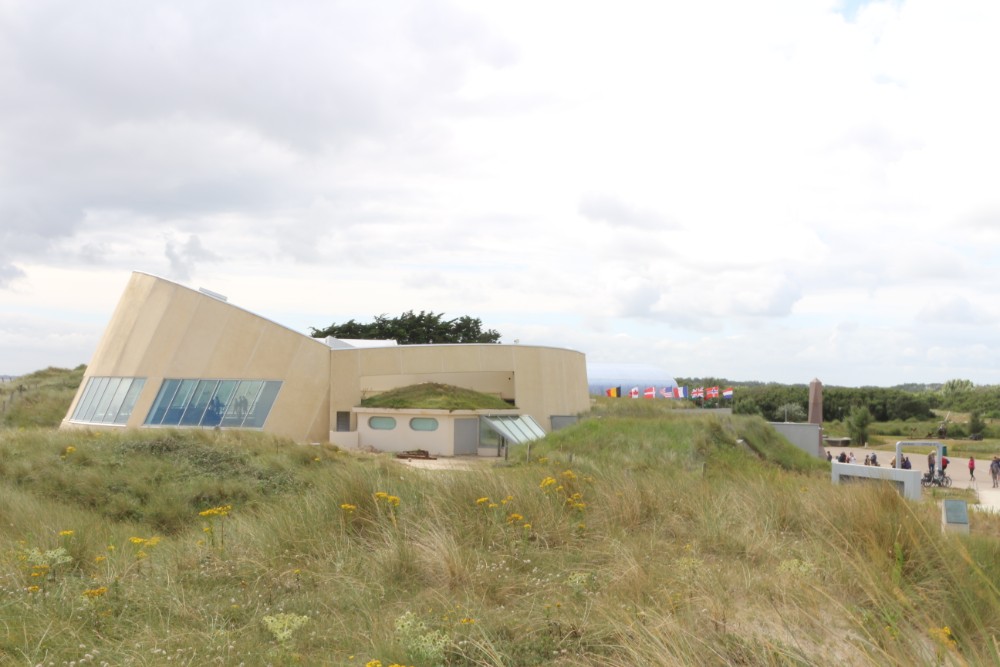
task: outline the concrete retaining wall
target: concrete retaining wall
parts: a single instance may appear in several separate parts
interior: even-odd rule
[[[887,481],[893,483],[908,500],[921,500],[921,486],[920,481],[923,474],[918,470],[908,470],[857,464],[841,463],[834,461],[832,465],[831,481],[835,484],[860,482],[864,483]]]

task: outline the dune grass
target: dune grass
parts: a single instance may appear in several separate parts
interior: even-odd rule
[[[19,377],[10,382],[0,383],[0,426],[19,427],[57,426],[64,417],[83,378],[85,366],[80,366],[71,370],[52,367]]]
[[[757,418],[651,412],[636,416],[605,405],[599,414],[532,445],[512,450],[510,462],[470,471],[418,469],[386,456],[354,454],[242,432],[176,431],[93,433],[27,429],[0,432],[0,664],[219,665],[461,665],[520,666],[539,665],[988,665],[1000,662],[1000,566],[995,517],[985,516],[968,539],[940,533],[935,504],[907,502],[887,486],[830,486],[827,464],[802,457]]]

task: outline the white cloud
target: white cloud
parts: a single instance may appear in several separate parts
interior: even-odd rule
[[[958,371],[980,383],[1000,381],[991,328],[996,326],[997,183],[1000,139],[991,65],[1000,59],[1000,6],[987,0],[862,2],[826,0],[665,4],[412,2],[393,4],[221,2],[144,5],[108,0],[80,7],[40,0],[0,5],[0,276],[0,307],[20,322],[58,322],[84,362],[92,350],[95,322],[105,321],[130,270],[144,270],[225,293],[233,302],[298,329],[412,309],[478,316],[511,339],[578,348],[596,360],[654,363],[676,374],[869,385],[946,380]],[[0,346],[0,373],[32,370],[13,347]]]

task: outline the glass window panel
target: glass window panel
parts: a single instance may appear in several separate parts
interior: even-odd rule
[[[480,444],[486,446],[495,446],[500,444],[500,436],[490,425],[486,418],[480,418]]]
[[[200,425],[207,427],[214,427],[221,424],[227,406],[231,399],[238,384],[238,381],[228,380],[219,381],[218,387],[209,402]]]
[[[262,381],[245,380],[240,382],[227,408],[221,424],[222,427],[240,427],[248,414],[252,403],[256,398],[263,383]]]
[[[503,420],[489,419],[490,423],[496,431],[500,434],[509,442],[515,444],[519,443],[519,436],[511,431]]]
[[[103,423],[118,389],[121,383],[121,378],[108,378],[108,383],[94,414],[90,420],[95,423]]]
[[[102,423],[114,423],[115,419],[130,386],[132,382],[132,378],[121,378],[113,397],[102,420]]]
[[[93,377],[88,379],[86,386],[78,404],[74,412],[73,419],[76,420],[80,420],[93,400],[95,393],[95,388],[97,385],[96,378]]]
[[[181,381],[173,398],[170,403],[162,422],[163,425],[178,425],[181,417],[189,401],[198,382],[197,380],[189,379]]]
[[[259,395],[252,405],[246,419],[243,424],[243,428],[262,428],[280,388],[282,383],[279,381],[265,381]]]
[[[368,421],[369,427],[375,430],[393,430],[396,425],[396,421],[394,417],[376,416],[371,416]]]
[[[410,428],[415,431],[436,431],[438,427],[438,420],[434,418],[415,417],[410,419]]]
[[[88,411],[87,421],[99,424],[104,420],[104,414],[108,409],[108,405],[115,394],[115,389],[118,389],[119,378],[101,378],[101,395]]]
[[[144,386],[145,378],[133,378],[125,397],[114,421],[117,425],[126,423],[131,415],[135,404]]]
[[[92,421],[94,415],[100,404],[110,379],[111,378],[103,377],[99,379],[98,384],[95,390],[95,395],[90,405],[82,417],[83,421]]]
[[[145,422],[148,425],[156,425],[161,424],[167,409],[180,383],[180,380],[165,380],[162,384],[153,405]]]
[[[179,421],[179,425],[199,425],[210,400],[218,384],[218,380],[201,380],[198,384],[186,409]]]
[[[536,439],[537,437],[531,430],[528,425],[521,419],[515,419],[508,422],[511,429],[517,431],[520,437],[520,442],[527,442]]]

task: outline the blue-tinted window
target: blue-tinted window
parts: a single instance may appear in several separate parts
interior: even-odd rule
[[[213,427],[221,424],[223,416],[237,386],[239,382],[230,380],[224,380],[219,382],[218,386],[214,394],[210,400],[202,420],[201,425],[207,427]]]
[[[240,381],[232,399],[229,404],[222,420],[221,427],[241,427],[258,395],[263,384],[261,381],[245,381]]]
[[[125,424],[144,385],[145,378],[91,377],[87,381],[71,420],[80,422],[100,424]]]
[[[181,417],[191,398],[198,381],[196,380],[182,380],[179,385],[168,407],[162,422],[163,425],[179,425]]]
[[[213,395],[218,384],[218,380],[201,380],[197,385],[192,397],[180,419],[179,425],[196,425],[200,424],[211,397]]]
[[[436,431],[438,427],[438,420],[434,418],[418,417],[410,418],[410,428],[415,431]]]
[[[97,383],[94,378],[90,378],[87,382],[82,395],[77,405],[76,409],[72,418],[77,421],[85,414],[93,401],[95,396]]]
[[[92,421],[96,410],[102,398],[110,378],[106,377],[92,378],[91,380],[96,383],[93,396],[85,412],[80,415],[81,421],[90,422]]]
[[[368,421],[369,427],[375,430],[393,430],[396,425],[396,421],[393,417],[377,416],[371,416]]]
[[[108,423],[116,423],[117,414],[131,385],[131,381],[128,377],[120,380],[112,398],[104,415],[103,422]]]
[[[120,408],[114,421],[117,424],[126,424],[132,413],[136,402],[145,382],[145,379],[133,379],[127,391]]]
[[[108,382],[92,416],[91,421],[95,423],[103,423],[105,419],[108,410],[122,378],[108,378]]]
[[[243,424],[244,428],[262,428],[280,388],[280,382],[270,381],[264,383],[256,400],[251,406],[246,419]]]
[[[146,420],[147,425],[219,427],[230,428],[261,428],[265,422],[282,383],[278,381],[248,380],[186,379],[169,379],[164,381]]]
[[[157,425],[162,423],[163,418],[180,382],[179,380],[165,380],[162,384],[152,407],[148,415],[145,423],[148,425]]]

